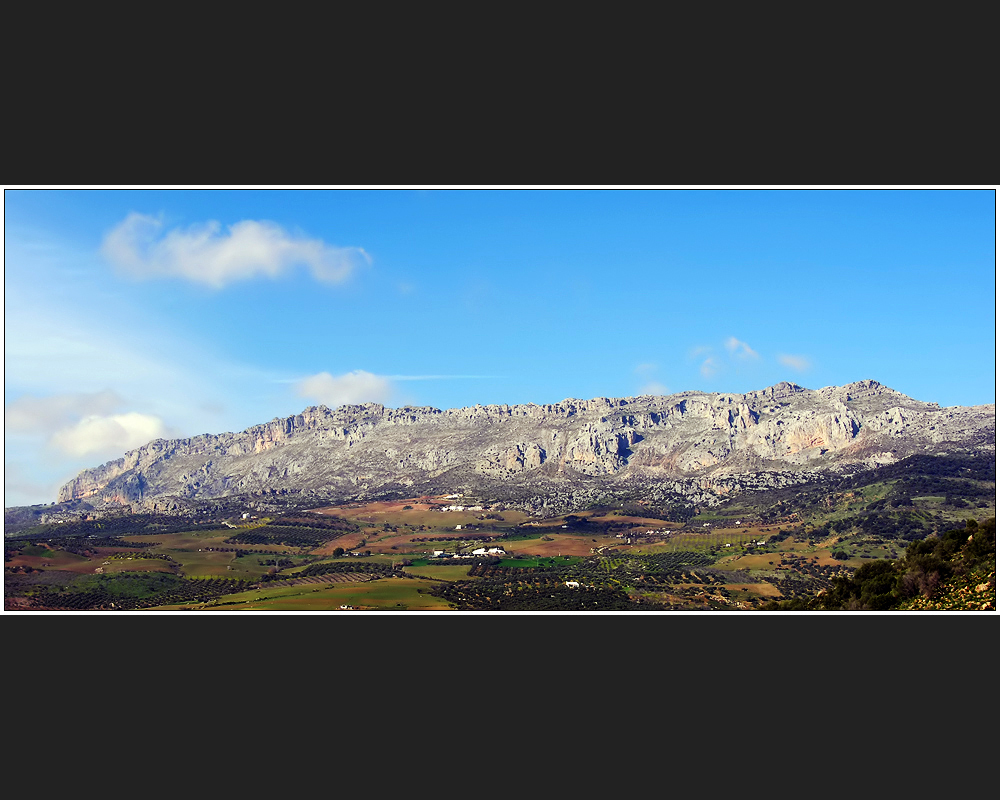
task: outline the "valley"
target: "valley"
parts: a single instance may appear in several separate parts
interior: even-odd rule
[[[8,529],[5,541],[5,609],[13,611],[146,611],[495,612],[739,612],[809,605],[874,566],[896,565],[893,604],[946,602],[947,580],[961,580],[970,597],[961,610],[995,610],[995,477],[990,457],[914,457],[853,476],[827,476],[791,487],[739,492],[713,505],[689,503],[658,504],[640,496],[553,515],[537,515],[469,495],[423,495],[304,508],[289,500],[281,510],[257,511],[249,498],[231,498],[222,510],[211,504],[189,515],[117,514]],[[940,567],[937,579],[914,579],[903,562],[915,547],[946,539],[965,527],[982,538],[993,531],[992,557],[963,570]]]

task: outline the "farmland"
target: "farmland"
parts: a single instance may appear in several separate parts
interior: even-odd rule
[[[901,559],[918,543],[965,523],[934,495],[900,500],[897,483],[885,481],[836,492],[803,491],[753,495],[689,515],[688,523],[658,517],[642,505],[599,506],[549,518],[439,495],[292,510],[256,519],[245,512],[183,526],[182,522],[139,519],[131,528],[126,520],[43,527],[8,535],[5,542],[5,607],[10,610],[88,611],[262,611],[295,612],[492,610],[497,611],[746,611],[792,602],[805,603],[879,564]]]

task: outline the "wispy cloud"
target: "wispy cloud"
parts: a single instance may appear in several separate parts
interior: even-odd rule
[[[88,456],[113,456],[142,445],[153,439],[167,437],[171,432],[159,417],[132,411],[115,414],[124,404],[123,399],[111,390],[94,393],[64,394],[41,397],[23,395],[5,406],[5,429],[12,434],[42,440],[49,446],[73,458]]]
[[[41,397],[30,395],[23,395],[6,405],[4,411],[5,428],[9,432],[21,434],[46,434],[89,416],[107,414],[120,408],[123,401],[115,392],[107,390],[102,392],[86,393],[70,393]]]
[[[652,381],[643,385],[640,390],[640,395],[644,396],[649,395],[668,395],[670,392],[667,386],[657,381]]]
[[[736,338],[731,335],[724,343],[727,350],[732,354],[740,358],[751,358],[756,359],[760,355],[750,347],[747,343]]]
[[[807,371],[811,366],[811,361],[807,357],[795,355],[781,354],[778,357],[778,361],[785,366],[797,371],[802,372]]]
[[[219,221],[210,221],[184,229],[173,229],[164,233],[162,218],[132,212],[104,238],[101,253],[120,270],[139,278],[178,277],[219,289],[232,282],[260,277],[277,278],[296,266],[305,265],[317,281],[335,284],[346,279],[363,263],[372,263],[369,256],[362,248],[330,246],[321,240],[292,234],[273,222],[248,220],[236,223],[223,232]]]
[[[79,470],[116,457],[153,439],[239,429],[268,418],[287,401],[287,390],[278,393],[269,387],[270,371],[226,359],[211,347],[141,309],[130,306],[125,296],[111,300],[97,294],[91,272],[84,278],[54,274],[50,266],[30,257],[21,247],[17,254],[18,270],[5,275],[8,303],[5,309],[5,503],[19,505],[54,500],[56,489]],[[66,263],[86,263],[86,256],[77,256]],[[33,494],[38,487],[46,487],[45,494]]]
[[[366,402],[383,403],[387,402],[393,394],[393,385],[391,379],[361,370],[356,370],[342,375],[334,376],[327,372],[322,372],[298,381],[295,385],[296,393],[300,396],[331,407],[336,407],[341,405]]]
[[[392,381],[412,381],[435,380],[477,379],[495,379],[503,376],[479,375],[459,375],[437,374],[430,374],[426,375],[390,375],[384,377]]]
[[[669,390],[667,386],[655,378],[660,368],[658,364],[650,362],[637,364],[634,371],[643,381],[639,391],[640,396],[651,395],[664,395],[669,394]]]
[[[708,345],[696,346],[689,351],[689,358],[701,360],[699,371],[703,379],[710,379],[722,372],[728,372],[734,369],[739,371],[745,368],[740,362],[751,362],[758,361],[761,356],[747,342],[740,340],[734,336],[730,336],[721,343],[727,352],[729,357],[719,356],[715,347]]]
[[[278,379],[274,382],[292,383],[298,396],[332,407],[347,404],[371,402],[376,403],[384,403],[398,399],[395,384],[399,382],[470,379],[494,379],[500,376],[480,375],[432,374],[416,375],[379,375],[363,370],[356,370],[336,376],[328,372],[321,372],[305,378],[289,380]]]

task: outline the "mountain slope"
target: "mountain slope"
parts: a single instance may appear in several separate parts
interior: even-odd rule
[[[185,501],[240,495],[295,494],[331,500],[385,493],[465,491],[504,498],[569,493],[574,499],[615,486],[712,499],[718,492],[803,481],[819,472],[869,469],[910,455],[995,450],[995,405],[943,408],[911,399],[874,381],[863,381],[814,391],[787,382],[743,395],[687,392],[666,396],[569,400],[549,405],[496,405],[444,410],[423,407],[391,409],[375,404],[306,408],[302,413],[232,433],[152,442],[116,460],[84,471],[60,490],[59,503],[82,499],[97,506],[119,504],[165,511]]]

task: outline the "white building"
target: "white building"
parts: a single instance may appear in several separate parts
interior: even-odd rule
[[[473,551],[473,555],[506,555],[506,550],[502,547],[493,546],[489,547],[484,547],[478,548]]]

